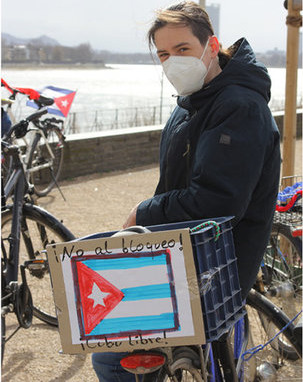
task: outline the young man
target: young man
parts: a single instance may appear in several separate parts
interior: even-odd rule
[[[149,32],[150,43],[154,44],[165,73],[178,92],[178,105],[163,130],[160,148],[160,179],[153,197],[138,204],[132,211],[124,224],[124,228],[136,224],[145,226],[149,225],[223,216],[234,216],[233,226],[234,238],[243,297],[244,298],[253,284],[269,238],[279,182],[280,158],[279,133],[267,104],[270,98],[270,90],[271,82],[265,67],[256,61],[254,53],[246,40],[242,38],[226,51],[222,50],[215,36],[207,14],[199,5],[193,2],[183,2],[160,12]]]
[[[150,46],[154,45],[166,75],[178,93],[177,106],[163,130],[160,148],[160,179],[153,197],[140,203],[132,210],[125,223],[124,228],[137,224],[142,226],[223,216],[234,216],[233,228],[239,275],[244,299],[254,282],[269,238],[279,182],[280,158],[279,133],[267,104],[270,98],[270,80],[266,68],[256,61],[254,53],[246,40],[242,38],[226,51],[221,49],[207,14],[196,2],[182,2],[159,12],[148,34]],[[108,370],[107,361],[111,365],[117,361],[116,369],[121,371],[120,379],[106,379],[104,371],[98,374],[101,381],[133,381],[133,376],[125,374],[120,370],[118,365],[119,355],[113,354],[110,362],[101,354],[94,354],[93,359],[95,370],[99,369]]]

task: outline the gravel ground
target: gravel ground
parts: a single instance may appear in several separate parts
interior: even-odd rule
[[[121,229],[124,222],[132,207],[140,201],[152,195],[158,179],[158,170],[154,168],[143,168],[134,172],[116,173],[83,177],[69,181],[60,182],[60,187],[66,199],[65,202],[57,189],[53,190],[47,197],[39,199],[38,203],[58,218],[63,220],[64,224],[72,231],[75,236],[79,237],[96,232],[116,230]],[[56,328],[51,327],[34,318],[32,327],[27,330],[22,329],[7,343],[2,370],[2,382],[24,382],[62,382],[66,381],[75,382],[96,382],[97,380],[91,366],[91,356],[76,356],[59,354],[60,348],[60,339]],[[7,325],[15,325],[16,320],[11,314]]]
[[[65,225],[78,237],[96,232],[120,229],[132,207],[140,201],[152,195],[158,179],[158,168],[152,167],[121,173],[113,173],[83,177],[69,181],[60,182],[60,187],[67,201],[64,201],[57,189],[53,190],[49,196],[39,199],[38,203],[59,218],[63,220]],[[92,369],[90,356],[75,356],[59,354],[60,348],[60,341],[57,329],[49,326],[34,318],[32,327],[28,330],[22,329],[7,343],[2,370],[2,382],[43,382],[62,382],[66,381],[75,382],[98,382]],[[301,380],[301,363],[296,363],[289,373],[289,377],[283,378],[284,382]],[[298,155],[297,172],[301,174],[301,141],[298,141]],[[16,323],[12,314],[7,325],[12,326]]]

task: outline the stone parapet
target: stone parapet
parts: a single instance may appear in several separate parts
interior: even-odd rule
[[[75,134],[67,137],[64,152],[64,163],[60,179],[67,179],[94,173],[102,173],[111,171],[124,170],[158,163],[159,147],[163,125],[158,125],[154,126],[134,127],[126,129],[112,130],[90,133]],[[302,111],[297,114],[297,138],[302,138]],[[283,128],[283,113],[274,113],[275,119],[282,136]]]

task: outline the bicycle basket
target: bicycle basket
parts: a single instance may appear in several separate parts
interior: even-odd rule
[[[200,292],[203,313],[204,327],[207,342],[211,342],[218,339],[225,332],[237,322],[245,313],[244,306],[241,295],[241,290],[239,282],[238,272],[233,240],[231,221],[233,217],[220,217],[218,218],[154,226],[146,227],[152,231],[176,229],[189,227],[193,228],[210,220],[216,222],[220,229],[220,235],[217,241],[217,235],[216,228],[211,225],[194,232],[190,234],[193,250]]]

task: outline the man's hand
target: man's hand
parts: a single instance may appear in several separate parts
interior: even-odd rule
[[[138,203],[132,210],[129,215],[124,224],[123,225],[123,229],[127,228],[128,227],[136,225],[136,218],[137,208],[140,203]]]

